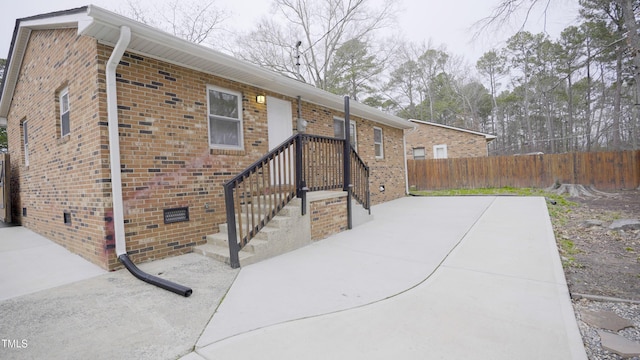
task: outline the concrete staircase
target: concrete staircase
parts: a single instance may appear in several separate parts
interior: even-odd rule
[[[275,216],[271,220],[239,253],[240,266],[245,266],[298,248],[311,243],[310,224],[310,215],[301,216],[301,200],[295,197]],[[230,260],[227,230],[227,223],[219,224],[219,232],[206,237],[208,243],[194,248],[194,252],[204,255],[229,264]],[[243,219],[246,214],[246,209],[243,209]]]

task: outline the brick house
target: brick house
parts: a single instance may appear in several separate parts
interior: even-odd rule
[[[358,103],[349,104],[349,126],[345,129],[345,106],[343,98],[202,46],[194,44],[93,5],[70,10],[17,19],[0,98],[0,123],[7,127],[11,162],[12,220],[43,235],[108,270],[120,267],[117,254],[119,245],[134,260],[140,262],[191,252],[228,221],[224,184],[266,154],[278,151],[278,145],[295,136],[295,145],[273,156],[290,154],[291,158],[270,157],[262,168],[249,173],[263,177],[232,191],[239,207],[254,206],[248,194],[265,196],[263,203],[281,195],[273,189],[314,190],[340,190],[344,170],[328,169],[332,164],[347,164],[345,159],[355,156],[356,166],[366,170],[366,195],[361,187],[358,199],[369,199],[368,206],[405,196],[406,180],[404,130],[414,126],[407,121]],[[309,205],[316,223],[314,239],[345,229],[344,217],[335,217],[337,211],[320,211],[347,204],[334,194]],[[275,178],[294,174],[293,149],[304,155],[304,188],[288,180],[275,184]],[[356,155],[342,157],[339,142],[330,142],[344,137],[347,132]]]
[[[407,159],[415,160],[441,158],[453,158],[476,157],[488,156],[488,143],[496,138],[496,136],[460,128],[453,127],[435,123],[412,119],[408,120],[416,125],[414,129],[405,130],[406,146],[406,151]]]

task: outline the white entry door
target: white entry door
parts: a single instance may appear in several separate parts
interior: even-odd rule
[[[293,129],[292,106],[291,102],[272,97],[267,97],[268,142],[270,152],[271,151],[291,136],[293,135]],[[272,161],[270,173],[271,183],[274,184],[279,180],[287,184],[292,182],[288,179],[292,177],[290,172],[293,168],[294,154],[293,147],[287,155],[289,160],[285,162],[284,159],[277,161]]]

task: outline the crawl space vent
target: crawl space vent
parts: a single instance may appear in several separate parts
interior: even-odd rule
[[[189,212],[188,207],[180,207],[182,208],[164,209],[164,223],[167,224],[179,222],[189,221]]]

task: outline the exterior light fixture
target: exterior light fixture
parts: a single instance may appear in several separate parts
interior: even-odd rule
[[[256,102],[260,104],[264,104],[266,101],[266,96],[264,95],[257,95],[256,98]]]

